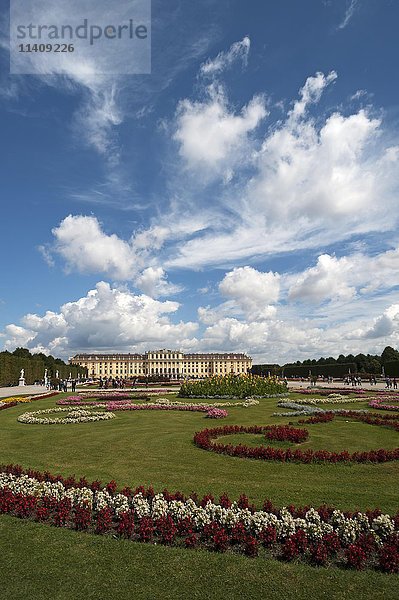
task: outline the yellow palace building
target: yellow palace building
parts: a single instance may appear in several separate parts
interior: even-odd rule
[[[69,363],[87,368],[89,377],[98,378],[114,377],[124,378],[130,378],[152,376],[160,376],[171,379],[203,378],[215,375],[232,373],[237,374],[247,373],[252,368],[252,358],[242,353],[215,353],[185,354],[177,350],[161,349],[139,354],[123,354],[119,353],[109,354],[78,354],[69,359]]]

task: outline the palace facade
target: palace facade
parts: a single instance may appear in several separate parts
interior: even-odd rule
[[[204,378],[218,374],[226,374],[230,373],[239,374],[247,373],[252,368],[252,358],[243,353],[215,353],[185,354],[176,350],[162,349],[147,352],[143,354],[122,354],[118,353],[110,354],[78,354],[69,359],[69,363],[87,368],[89,377],[98,378],[118,377],[123,379],[152,376],[160,376],[170,379]]]

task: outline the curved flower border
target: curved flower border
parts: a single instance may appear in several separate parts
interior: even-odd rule
[[[247,408],[253,406],[259,405],[259,400],[253,399],[248,399],[243,401],[231,402],[224,402],[204,403],[198,404],[192,403],[188,404],[184,402],[172,400],[165,398],[156,399],[150,404],[136,404],[124,399],[108,400],[101,397],[96,401],[81,401],[79,397],[75,396],[69,396],[71,397],[63,398],[56,402],[57,405],[66,406],[97,406],[99,402],[109,406],[112,401],[119,406],[125,405],[132,406],[151,406],[160,405],[172,407],[193,406],[201,406],[209,408],[232,407],[241,406]],[[145,400],[145,396],[141,399]]]
[[[389,402],[395,401],[399,402],[399,395],[392,396],[385,393],[381,394],[365,396],[361,396],[354,398],[349,398],[341,394],[336,393],[330,394],[326,397],[304,398],[295,398],[294,402],[299,405],[307,405],[332,404],[341,404],[363,402],[368,402],[368,406],[375,409],[394,411],[399,411],[399,405],[385,404]],[[278,405],[282,405],[280,401]]]
[[[22,397],[14,397],[2,399],[0,402],[0,410],[2,410],[16,406],[20,403],[27,403],[32,401],[51,397],[58,394],[58,392],[52,391],[42,394],[34,395]]]
[[[271,425],[266,428],[265,436],[266,440],[275,441],[289,441],[295,443],[302,443],[308,439],[309,433],[306,429],[295,428],[290,425]]]
[[[146,411],[151,410],[172,411],[199,412],[206,413],[206,417],[211,418],[223,418],[229,415],[226,410],[216,408],[208,405],[196,404],[161,404],[163,403],[155,404],[130,404],[122,401],[120,402],[114,402],[106,404],[106,409],[109,411]]]
[[[299,394],[304,395],[314,395],[327,396],[333,393],[339,393],[342,395],[348,395],[352,394],[359,395],[365,395],[369,393],[368,391],[363,388],[350,387],[348,388],[326,387],[322,388],[316,387],[310,387],[306,388],[291,388],[290,392]]]
[[[371,399],[369,403],[369,407],[376,409],[390,411],[399,411],[399,405],[394,405],[386,404],[387,401],[399,401],[399,397],[398,395],[394,397],[386,395],[381,395],[383,396],[378,396]]]
[[[137,487],[134,491],[127,487],[118,493],[116,481],[112,481],[103,487],[99,481],[89,483],[84,477],[78,481],[31,470],[24,471],[20,466],[9,465],[0,469],[0,512],[57,526],[100,534],[112,534],[116,537],[138,541],[191,548],[197,547],[220,552],[228,550],[254,557],[261,553],[289,561],[298,558],[315,565],[338,565],[360,569],[366,566],[390,573],[399,573],[399,512],[393,517],[376,509],[364,512],[344,513],[329,506],[297,508],[293,506],[279,509],[268,500],[264,502],[262,510],[257,509],[243,493],[237,501],[232,502],[226,494],[222,494],[217,504],[213,496],[207,495],[200,500],[195,493],[188,497],[179,492],[172,494],[166,490],[156,494],[152,488]]]
[[[25,412],[17,418],[17,421],[26,424],[39,424],[43,425],[62,424],[72,424],[108,420],[116,417],[112,412],[105,412],[91,411],[80,409],[60,408],[52,408],[29,412]],[[69,414],[64,418],[50,418],[38,416],[38,415],[66,412]],[[95,405],[99,408],[104,408],[100,405]]]
[[[295,403],[300,404],[312,405],[323,404],[337,404],[356,403],[368,401],[372,397],[364,397],[360,396],[355,398],[349,398],[343,394],[334,393],[329,395],[325,397],[305,398],[295,398]]]
[[[199,448],[236,457],[287,462],[299,462],[307,464],[316,462],[339,463],[347,463],[352,462],[363,463],[367,462],[378,463],[399,460],[399,447],[392,450],[381,449],[368,451],[360,451],[352,453],[347,451],[335,452],[326,450],[298,449],[287,449],[264,446],[252,447],[241,444],[237,445],[217,443],[213,441],[219,437],[243,433],[264,434],[269,430],[271,426],[243,426],[227,425],[221,427],[203,430],[194,434],[194,442]],[[341,416],[349,416],[353,419],[369,424],[389,427],[399,431],[399,415],[383,419],[378,415],[362,415],[353,411],[347,411],[342,413],[335,413]],[[330,421],[334,418],[334,413],[326,413],[318,419],[314,417],[300,422],[309,424]],[[326,418],[325,414],[330,415]]]
[[[278,406],[282,408],[286,408],[290,409],[290,412],[274,412],[272,416],[286,416],[290,417],[297,416],[302,416],[320,414],[327,413],[325,412],[336,414],[366,414],[369,412],[368,409],[360,409],[352,410],[337,408],[339,409],[323,409],[318,407],[314,405],[302,404],[298,404],[297,401],[293,402],[289,401],[290,402],[279,402]]]

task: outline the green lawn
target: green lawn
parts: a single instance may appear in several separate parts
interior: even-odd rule
[[[188,550],[143,544],[63,530],[4,516],[0,520],[0,540],[1,556],[0,587],[2,600],[66,600],[79,600],[182,599],[241,600],[250,599],[286,600],[331,599],[342,600],[384,600],[397,598],[397,576],[386,575],[373,571],[358,572],[334,569],[315,568],[302,564],[289,564],[273,560],[253,559],[231,554],[214,554],[199,550]]]
[[[250,460],[224,456],[198,449],[192,442],[193,434],[201,429],[226,424],[260,424],[297,422],[295,418],[271,416],[277,409],[276,399],[262,400],[259,406],[248,408],[228,408],[229,416],[221,421],[207,420],[202,413],[152,411],[116,413],[116,418],[110,421],[87,424],[41,426],[17,423],[16,418],[22,412],[55,406],[54,397],[0,411],[0,463],[14,463],[67,476],[73,474],[106,482],[114,478],[120,486],[153,485],[156,490],[167,488],[184,492],[212,493],[217,496],[226,491],[234,498],[245,492],[258,505],[267,497],[279,506],[330,503],[344,510],[365,509],[377,506],[393,514],[398,508],[397,483],[399,479],[399,463],[332,465],[288,464]],[[274,561],[142,545],[60,530],[3,516],[0,520],[0,550],[2,554],[0,588],[5,584],[6,595],[0,594],[0,598],[48,598],[50,587],[54,598],[101,598],[106,597],[169,598],[262,598],[304,598],[310,594],[315,598],[395,598],[393,587],[398,578],[371,572],[358,573],[334,569],[316,569],[298,564],[288,565]],[[399,434],[393,430],[337,418],[333,423],[306,426],[310,432],[309,441],[300,446],[350,451],[399,446]],[[341,408],[366,408],[366,403],[360,401]],[[261,436],[248,436],[258,444]],[[223,438],[230,442],[234,437]]]

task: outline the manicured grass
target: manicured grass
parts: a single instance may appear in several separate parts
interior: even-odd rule
[[[296,444],[288,442],[270,442],[263,434],[237,434],[219,437],[216,442],[235,445],[242,444],[250,446],[257,446],[261,445],[304,450],[310,448],[314,450],[326,449],[336,452],[346,449],[350,452],[375,450],[380,448],[391,449],[398,447],[399,437],[395,430],[384,427],[378,427],[354,421],[349,421],[342,417],[336,417],[333,422],[320,424],[305,425],[293,420],[294,425],[309,430],[309,439],[302,443]]]
[[[106,482],[114,478],[120,486],[153,485],[159,492],[165,487],[173,491],[221,494],[226,491],[233,499],[244,493],[259,505],[267,496],[277,505],[332,504],[344,511],[377,507],[394,514],[398,509],[397,484],[399,477],[399,461],[380,464],[287,464],[235,458],[201,450],[193,444],[193,434],[201,429],[226,424],[244,425],[297,422],[296,418],[271,416],[277,409],[277,399],[262,400],[258,406],[247,408],[228,408],[229,416],[221,421],[206,419],[203,413],[163,411],[117,412],[114,420],[84,424],[43,426],[20,424],[16,419],[20,413],[56,406],[54,397],[0,411],[0,463],[14,463],[67,476],[72,474]],[[334,569],[313,568],[303,564],[286,564],[273,560],[255,559],[229,554],[224,555],[141,544],[61,530],[38,524],[3,516],[0,520],[0,596],[2,600],[31,598],[35,599],[116,598],[309,598],[395,598],[397,577],[374,572],[357,572]],[[390,448],[399,446],[399,434],[390,429],[338,418],[331,423],[301,426],[309,428],[310,436],[307,447],[354,451],[382,447]],[[366,408],[366,402],[333,405],[334,408]]]
[[[330,600],[384,600],[397,598],[397,577],[371,571],[357,572],[337,569],[315,568],[303,564],[283,563],[275,560],[253,559],[231,554],[215,554],[204,551],[178,549],[137,543],[54,528],[2,515],[0,519],[0,542],[1,554],[0,587],[2,600],[49,600],[89,600],[174,599],[237,600],[266,598],[270,600],[306,600],[310,598]]]
[[[251,424],[286,423],[294,420],[287,417],[271,417],[277,406],[276,399],[264,400],[257,406],[249,408],[228,408],[229,416],[221,421],[206,419],[203,413],[161,411],[117,412],[116,418],[109,421],[83,424],[46,426],[21,424],[15,418],[23,412],[56,405],[53,397],[0,411],[0,463],[15,463],[68,476],[72,474],[106,482],[114,478],[119,485],[153,485],[156,490],[169,489],[189,493],[196,490],[199,494],[213,493],[216,497],[226,491],[234,498],[245,492],[258,505],[268,496],[276,505],[299,504],[319,505],[326,502],[347,510],[362,509],[378,506],[389,512],[397,512],[397,483],[399,475],[399,463],[323,465],[288,464],[251,460],[219,455],[199,449],[192,443],[195,431],[220,424]],[[399,435],[390,429],[355,422],[348,424],[338,419],[334,423],[308,426],[311,442],[327,449],[361,450],[365,447],[380,447],[386,439],[387,447],[392,447],[396,438],[399,446]]]

